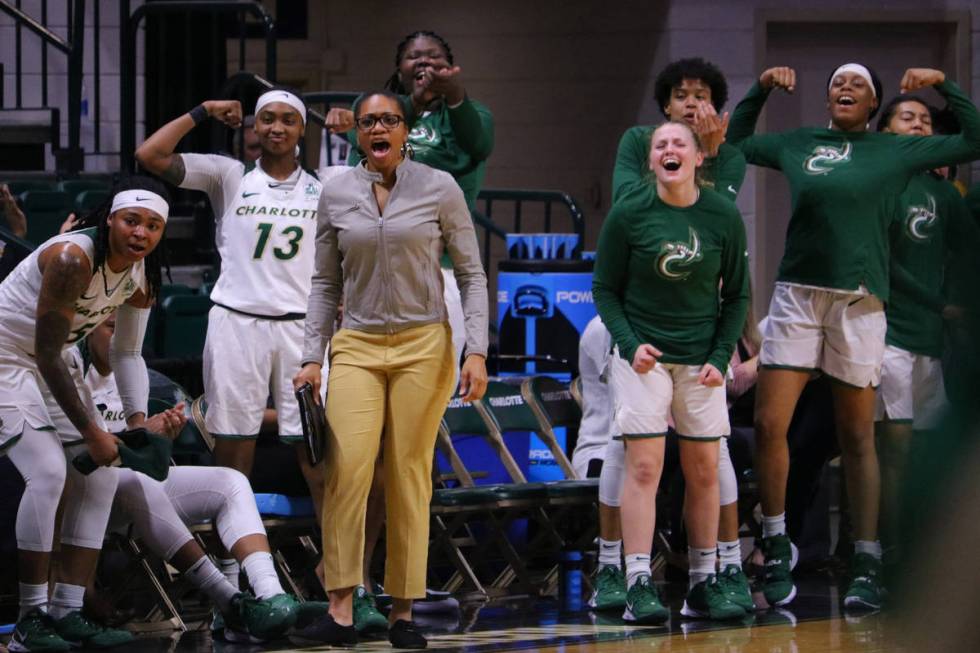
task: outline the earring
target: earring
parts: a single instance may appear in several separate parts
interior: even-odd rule
[[[414,159],[414,149],[411,144],[406,141],[402,146],[400,152],[403,158],[407,158]]]

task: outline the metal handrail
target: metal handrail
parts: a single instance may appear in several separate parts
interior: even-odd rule
[[[134,154],[136,147],[136,108],[135,85],[136,35],[139,24],[148,15],[196,12],[249,14],[258,19],[265,34],[266,48],[266,78],[274,83],[277,77],[276,71],[277,59],[275,23],[272,17],[261,4],[254,0],[163,0],[142,4],[130,13],[130,0],[120,0],[120,124],[120,160],[122,170],[131,173],[135,167]]]
[[[25,27],[41,39],[42,105],[47,105],[47,45],[52,46],[68,57],[68,146],[65,150],[55,149],[59,170],[64,165],[68,173],[74,175],[84,167],[81,146],[81,94],[84,39],[85,0],[74,0],[68,5],[71,41],[67,41],[49,30],[46,25],[38,21],[7,0],[0,0],[0,10],[12,17],[15,23],[16,53],[15,86],[15,108],[22,108],[21,63],[21,49],[20,30]],[[47,22],[47,1],[41,3],[42,21]]]
[[[478,201],[484,201],[484,212],[491,223],[498,224],[494,219],[493,208],[495,202],[514,202],[513,225],[512,233],[520,233],[522,229],[522,209],[525,202],[544,203],[544,232],[551,232],[552,222],[552,204],[557,203],[565,206],[572,221],[573,230],[579,237],[579,241],[574,251],[575,258],[580,253],[584,246],[585,240],[585,219],[581,210],[573,198],[563,191],[551,190],[499,189],[482,189],[478,195]]]
[[[67,55],[71,54],[72,44],[51,31],[24,12],[20,9],[9,4],[8,0],[0,0],[0,10],[8,14],[16,21],[22,24],[41,38]]]

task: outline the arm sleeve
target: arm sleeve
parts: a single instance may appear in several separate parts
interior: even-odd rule
[[[110,342],[109,355],[110,363],[115,375],[116,383],[123,407],[126,420],[138,413],[147,414],[149,382],[146,365],[141,353],[142,346],[150,314],[150,308],[138,308],[123,303],[117,310],[116,325]]]
[[[653,133],[645,128],[637,126],[628,129],[621,138],[617,150],[612,179],[612,200],[614,204],[632,186],[638,182],[643,182],[648,174],[649,136]]]
[[[630,254],[630,250],[626,225],[626,219],[615,206],[604,222],[600,232],[593,275],[593,297],[598,313],[619,349],[620,356],[631,363],[636,350],[641,343],[625,313],[624,300]]]
[[[705,160],[702,173],[705,178],[712,183],[715,191],[734,202],[737,198],[738,192],[744,180],[746,169],[746,159],[739,149],[726,143],[722,143],[716,156]]]
[[[467,98],[457,107],[447,109],[457,144],[475,161],[481,161],[487,159],[491,154],[494,143],[494,124],[492,115],[488,109],[478,103]]]
[[[336,232],[329,219],[327,193],[322,191],[318,207],[318,216],[315,246],[315,263],[305,323],[303,352],[301,364],[314,363],[322,365],[326,348],[333,334],[338,306],[342,295],[343,281],[340,251]]]
[[[233,199],[224,192],[228,184],[225,177],[232,175],[240,176],[245,171],[242,162],[220,155],[187,153],[175,155],[181,157],[185,170],[185,176],[179,187],[204,192],[208,197],[216,219],[220,219],[226,208],[226,200]],[[233,193],[237,188],[227,187],[228,193]]]
[[[472,220],[462,191],[448,173],[443,173],[445,187],[439,209],[439,220],[443,240],[453,265],[454,275],[460,288],[466,336],[465,353],[487,356],[488,347],[489,305],[486,275],[481,262],[478,243]]]
[[[761,112],[769,93],[757,81],[735,108],[726,135],[726,141],[740,150],[748,163],[776,169],[780,169],[779,154],[785,143],[785,135],[779,134],[753,135]]]
[[[721,306],[712,351],[707,361],[724,374],[743,328],[747,313],[749,297],[748,288],[748,257],[745,230],[741,217],[736,213],[732,217],[726,246],[722,254],[721,287]]]
[[[933,87],[947,99],[948,105],[958,120],[962,131],[956,135],[923,137],[913,136],[896,136],[903,160],[907,162],[909,170],[915,172],[953,164],[964,163],[980,158],[980,114],[970,100],[954,82],[947,80]]]

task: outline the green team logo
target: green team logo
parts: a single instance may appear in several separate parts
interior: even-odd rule
[[[665,278],[672,280],[683,280],[690,276],[692,266],[703,258],[702,254],[700,237],[693,227],[689,227],[689,242],[668,242],[661,245],[657,266],[658,273]]]
[[[806,173],[813,175],[823,175],[832,171],[837,166],[851,161],[851,153],[852,147],[849,141],[844,141],[843,145],[839,148],[832,146],[817,146],[811,155],[805,159],[803,166]]]
[[[929,240],[931,236],[931,228],[935,224],[937,217],[936,201],[932,195],[926,194],[926,206],[920,206],[913,205],[908,208],[905,222],[906,232],[909,237],[914,241],[919,242],[924,242]]]
[[[440,141],[440,134],[430,126],[422,124],[418,124],[413,127],[409,133],[408,139],[411,143],[416,144],[434,145]]]

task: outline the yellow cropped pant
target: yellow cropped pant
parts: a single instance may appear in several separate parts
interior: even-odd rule
[[[452,392],[455,366],[449,324],[434,324],[405,330],[394,334],[372,334],[343,328],[332,337],[326,413],[330,428],[322,525],[325,582],[329,591],[358,585],[362,582],[366,505],[381,441],[384,432],[384,469],[387,545],[384,587],[395,598],[419,598],[425,596],[433,457],[438,426]]]

